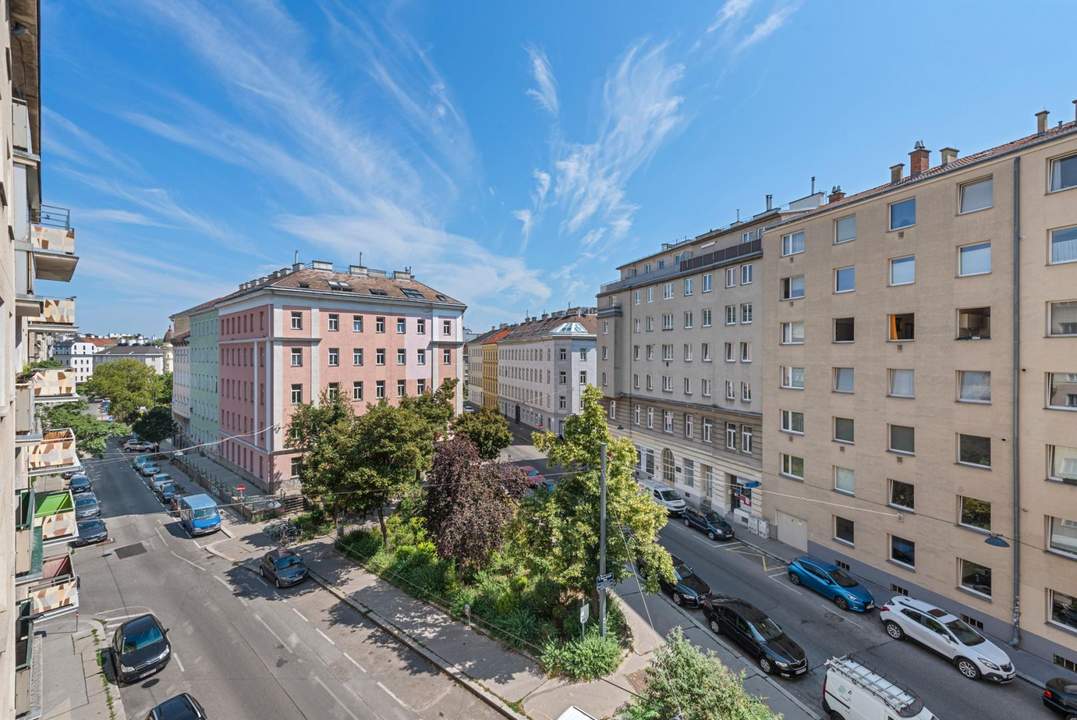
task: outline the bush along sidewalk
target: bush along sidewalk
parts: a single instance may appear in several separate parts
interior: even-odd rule
[[[561,675],[574,680],[590,680],[605,676],[616,670],[631,643],[630,633],[621,609],[612,597],[608,605],[608,630],[605,638],[600,636],[595,617],[583,634],[578,619],[580,601],[566,603],[558,587],[548,581],[527,576],[523,565],[512,558],[510,550],[495,553],[487,567],[467,579],[460,576],[453,561],[440,558],[419,517],[407,519],[397,515],[387,521],[389,544],[384,545],[379,532],[362,529],[351,531],[336,543],[337,549],[375,574],[416,598],[435,605],[457,620],[462,620],[515,650],[535,660],[551,675]]]

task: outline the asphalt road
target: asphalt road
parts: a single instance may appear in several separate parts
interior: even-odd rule
[[[110,632],[126,618],[152,611],[169,630],[175,655],[162,673],[119,689],[128,718],[140,720],[159,702],[181,692],[191,692],[202,704],[211,718],[381,720],[452,718],[494,719],[502,717],[425,661],[367,622],[358,613],[312,582],[278,592],[248,570],[236,567],[202,549],[216,537],[193,539],[169,516],[126,461],[91,463],[90,472],[114,542],[75,550],[75,563],[81,578],[81,615],[105,620]],[[121,458],[120,452],[111,450],[106,459]]]
[[[876,613],[860,614],[843,612],[821,596],[789,583],[784,566],[737,541],[729,543],[711,542],[701,533],[685,527],[673,517],[661,534],[663,546],[689,564],[714,592],[740,597],[764,611],[804,648],[812,671],[799,680],[779,680],[784,687],[812,709],[819,710],[825,671],[824,662],[831,657],[850,654],[900,684],[917,692],[931,711],[943,720],[983,720],[998,718],[1020,718],[1024,720],[1054,720],[1054,716],[1042,705],[1038,689],[1018,679],[1007,685],[965,680],[947,660],[909,641],[894,641],[885,633]],[[670,603],[651,602],[651,613],[669,614]],[[699,622],[703,623],[702,612],[689,610]]]

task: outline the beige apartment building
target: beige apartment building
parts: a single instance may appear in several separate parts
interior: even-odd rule
[[[762,381],[764,514],[779,540],[824,559],[840,563],[896,593],[906,593],[958,612],[973,624],[1073,670],[1077,650],[1077,121],[1050,127],[1041,112],[1034,134],[966,157],[946,147],[935,164],[921,142],[909,154],[909,174],[895,164],[889,183],[849,196],[832,192],[828,204],[768,228],[762,240]]]

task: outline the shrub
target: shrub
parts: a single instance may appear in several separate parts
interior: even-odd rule
[[[609,674],[615,670],[619,664],[621,651],[617,637],[609,632],[605,638],[599,635],[598,629],[594,628],[586,633],[582,638],[559,642],[555,640],[547,641],[543,649],[541,661],[546,671],[551,674],[563,675],[574,680],[592,680]]]

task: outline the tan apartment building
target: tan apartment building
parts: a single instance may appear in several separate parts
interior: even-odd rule
[[[1032,135],[962,158],[953,148],[944,148],[936,165],[921,142],[909,154],[910,173],[895,164],[889,183],[848,197],[836,189],[826,205],[767,229],[763,241],[763,424],[765,515],[780,541],[841,564],[897,593],[907,593],[962,614],[976,626],[1063,665],[1077,661],[1077,397],[1077,185],[1077,121],[1047,128],[1045,112]]]

